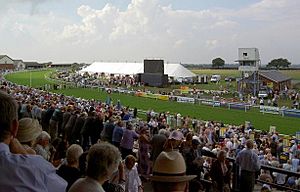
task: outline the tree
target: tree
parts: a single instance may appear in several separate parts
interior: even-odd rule
[[[215,68],[219,68],[225,65],[225,61],[221,58],[216,58],[212,60],[212,67]]]
[[[278,59],[274,59],[270,62],[268,63],[267,68],[274,68],[278,69],[283,68],[288,68],[291,63],[291,61],[290,63],[287,59],[279,58]]]

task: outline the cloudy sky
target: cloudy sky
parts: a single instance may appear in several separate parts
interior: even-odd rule
[[[134,61],[141,62],[145,58],[162,58],[167,62],[203,64],[210,63],[213,58],[222,57],[226,63],[233,63],[237,58],[237,48],[242,47],[257,47],[260,52],[262,63],[267,63],[272,59],[281,57],[286,58],[294,64],[300,64],[300,0],[109,0],[0,0],[0,55],[6,54],[15,59],[60,62],[125,61]]]

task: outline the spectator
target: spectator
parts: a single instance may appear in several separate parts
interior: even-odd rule
[[[176,130],[176,131],[171,132],[170,136],[169,136],[167,141],[165,143],[164,147],[164,151],[170,151],[175,149],[179,149],[180,148],[182,143],[184,139],[184,138],[183,134],[179,131]]]
[[[107,192],[125,192],[125,177],[124,164],[122,160],[119,164],[118,169],[118,171],[113,174],[109,181],[105,182],[103,186],[104,190]]]
[[[136,159],[134,156],[130,155],[128,155],[125,159],[125,192],[137,192],[142,191],[142,183],[140,178],[138,174],[137,167]]]
[[[210,175],[212,179],[213,183],[214,190],[217,192],[229,192],[230,190],[230,176],[231,170],[228,162],[226,162],[226,151],[222,150],[218,152],[217,156],[217,160],[215,160],[212,164],[210,172]]]
[[[139,137],[139,135],[133,129],[133,127],[131,123],[127,124],[127,128],[124,130],[122,139],[120,145],[121,152],[122,154],[122,158],[124,159],[129,155],[134,155],[133,150],[134,140],[138,139]]]
[[[95,144],[89,149],[87,161],[86,177],[78,180],[72,185],[69,191],[70,192],[104,192],[104,189],[102,187],[105,181],[109,180],[112,174],[118,170],[118,167],[121,160],[121,156],[119,150],[114,146],[108,143],[103,143],[99,144]]]
[[[159,134],[155,134],[150,141],[150,143],[152,147],[151,156],[151,160],[153,161],[153,165],[158,155],[163,151],[163,147],[167,139],[166,134],[166,130],[164,129],[160,129],[158,133]]]
[[[42,158],[35,155],[23,155],[27,153],[16,138],[15,140],[18,130],[18,115],[16,102],[8,95],[0,90],[0,162],[0,187],[1,191],[11,191],[34,192],[48,191],[49,192],[64,192],[67,184],[63,179],[56,174],[53,166]]]
[[[113,145],[114,145],[118,148],[120,147],[120,143],[123,135],[124,127],[123,129],[124,123],[120,120],[119,120],[116,125],[113,131],[112,139]]]
[[[81,146],[76,144],[72,144],[67,150],[66,155],[66,163],[60,166],[58,170],[57,169],[57,174],[61,176],[63,178],[68,182],[68,185],[66,191],[68,191],[71,186],[75,181],[81,177],[81,174],[79,168],[79,158],[83,152],[83,150]]]
[[[150,148],[149,141],[150,143],[149,133],[149,129],[145,127],[140,130],[139,144],[138,155],[138,170],[142,177],[147,180],[150,173],[150,158],[149,156],[150,152]]]
[[[188,191],[188,181],[189,181],[196,177],[196,175],[186,175],[186,167],[185,162],[183,157],[177,150],[173,151],[175,150],[166,152],[164,151],[160,153],[155,162],[153,169],[153,176],[150,177],[151,181],[152,179],[152,184],[154,192],[161,192],[182,191]]]
[[[36,145],[34,149],[35,150],[37,155],[41,155],[45,160],[50,161],[51,154],[49,142],[51,138],[49,134],[45,131],[42,131],[40,135],[37,137],[37,141]]]
[[[115,121],[114,117],[110,117],[109,120],[109,121],[104,127],[101,133],[101,140],[105,141],[109,141],[107,142],[112,143],[112,140],[113,132],[115,128],[115,126],[114,121]]]
[[[260,167],[259,158],[258,160],[258,155],[254,153],[253,148],[253,141],[249,139],[249,140],[246,141],[246,148],[241,151],[237,154],[236,162],[240,169],[240,191],[247,192],[252,192],[254,188],[255,180],[255,175],[258,170],[259,172]]]
[[[38,121],[38,120],[30,118],[23,118],[19,120],[19,125],[18,132],[16,137],[24,147],[28,154],[36,154],[35,150],[33,148],[37,138],[41,133],[42,131],[42,129]]]

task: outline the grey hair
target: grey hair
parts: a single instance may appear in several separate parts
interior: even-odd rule
[[[158,133],[158,134],[162,135],[166,135],[166,132],[168,132],[164,129],[160,129]]]
[[[99,143],[101,144],[96,144],[92,146],[89,150],[89,152],[87,158],[87,164],[86,175],[94,179],[98,180],[101,178],[105,178],[107,175],[108,171],[114,164],[118,164],[121,160],[121,155],[118,148],[108,143]]]
[[[9,135],[11,130],[10,130],[14,120],[18,120],[18,110],[16,101],[9,95],[6,93],[2,91],[0,91],[0,134],[0,142],[3,142]]]
[[[75,163],[79,161],[79,158],[83,152],[83,150],[81,146],[77,144],[73,144],[67,149],[66,154],[66,159],[68,164],[70,165]]]
[[[51,137],[46,131],[42,131],[40,135],[37,137],[37,141],[47,139],[49,139],[50,141]]]

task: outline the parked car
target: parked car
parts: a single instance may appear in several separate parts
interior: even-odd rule
[[[234,77],[227,77],[226,76],[225,81],[228,82],[236,81],[236,78]]]
[[[268,97],[268,93],[267,90],[260,90],[258,94],[259,99],[260,98],[264,98]]]
[[[220,81],[221,80],[221,76],[219,75],[212,75],[210,80],[211,82],[215,82],[215,83]]]

